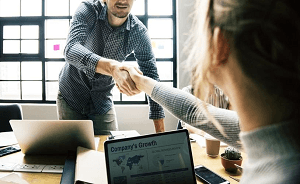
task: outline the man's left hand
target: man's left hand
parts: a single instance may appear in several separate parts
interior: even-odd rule
[[[153,120],[154,124],[156,133],[164,132],[165,131],[164,120],[165,119],[155,119]]]

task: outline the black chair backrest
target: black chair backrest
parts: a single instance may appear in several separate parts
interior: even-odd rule
[[[12,104],[2,105],[0,103],[0,132],[3,132],[12,131],[12,129],[9,122],[12,119],[17,119],[21,120],[22,118],[22,113],[20,105],[16,104]]]

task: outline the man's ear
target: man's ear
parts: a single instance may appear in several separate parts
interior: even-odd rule
[[[212,52],[213,58],[213,65],[217,66],[226,64],[228,62],[228,58],[230,53],[230,47],[228,39],[225,38],[223,33],[219,27],[217,27],[214,29],[213,38],[213,54]]]

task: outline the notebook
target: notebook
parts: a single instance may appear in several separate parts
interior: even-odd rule
[[[105,157],[107,174],[107,179],[109,184],[138,183],[170,183],[174,184],[191,183],[196,183],[195,175],[190,143],[187,129],[179,130],[156,134],[152,134],[128,138],[122,139],[116,139],[108,140],[104,142]]]
[[[91,120],[10,120],[10,123],[21,150],[24,154],[66,154],[70,151],[76,151],[77,147],[81,146],[86,148],[95,150],[95,142],[94,137],[93,124]]]

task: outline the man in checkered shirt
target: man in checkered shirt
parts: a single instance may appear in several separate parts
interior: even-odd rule
[[[118,129],[114,106],[113,103],[112,90],[115,84],[121,92],[129,96],[140,93],[131,79],[127,71],[121,70],[122,62],[133,52],[140,69],[143,74],[156,80],[159,80],[157,70],[155,57],[152,50],[151,43],[146,27],[138,20],[138,18],[130,13],[134,0],[104,0],[101,2],[98,0],[86,0],[81,3],[73,17],[66,46],[64,51],[66,63],[60,73],[59,80],[59,89],[57,101],[59,119],[89,119],[93,120],[95,134],[109,134],[109,131]],[[153,119],[156,132],[160,132],[164,131],[164,112],[162,107],[148,97],[150,109],[148,118]]]

